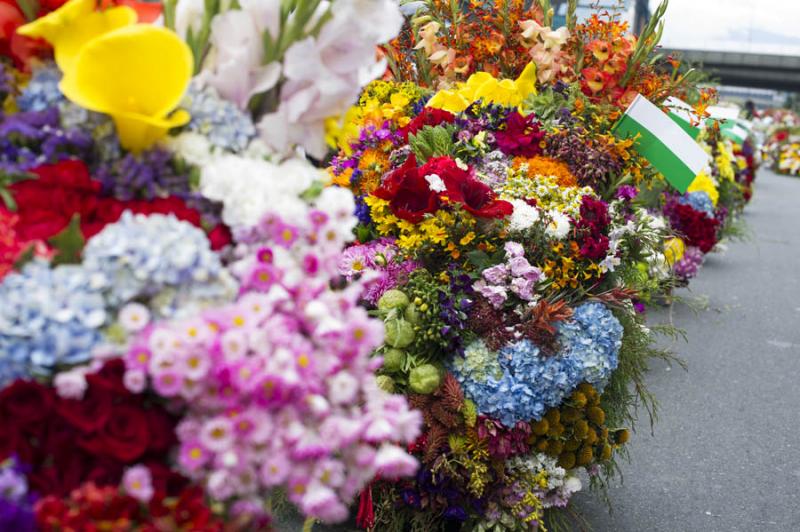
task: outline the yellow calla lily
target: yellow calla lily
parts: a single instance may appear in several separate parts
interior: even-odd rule
[[[513,107],[519,106],[529,95],[536,93],[536,68],[534,63],[529,63],[516,80],[506,79],[499,80],[486,72],[479,72],[471,75],[465,83],[460,83],[453,89],[441,90],[434,95],[428,103],[428,107],[441,109],[454,113],[461,112],[474,102],[481,99],[484,104],[495,104]]]
[[[191,78],[193,69],[192,53],[186,43],[170,30],[149,25],[138,24],[115,30],[94,39],[85,45],[77,58],[73,72],[65,75],[60,84],[61,91],[68,99],[85,108],[110,115],[114,120],[121,145],[131,151],[138,152],[149,147],[165,135],[169,129],[186,124],[191,116],[184,110],[173,111],[182,99]]]
[[[85,44],[96,37],[119,28],[135,24],[137,19],[136,13],[131,7],[121,6],[101,11],[95,11],[96,0],[71,0],[56,10],[30,23],[20,27],[17,32],[22,35],[34,38],[41,38],[47,41],[53,46],[56,63],[65,74],[73,69],[78,55]]]
[[[672,266],[683,258],[685,251],[685,244],[681,238],[673,237],[665,241],[664,248],[664,255],[667,263]]]

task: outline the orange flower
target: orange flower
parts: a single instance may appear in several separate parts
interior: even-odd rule
[[[520,157],[516,157],[513,162],[513,168],[520,169],[524,164],[527,168],[526,176],[531,177],[539,175],[556,177],[559,186],[564,187],[573,187],[577,186],[577,180],[570,170],[567,164],[561,161],[552,158],[541,156],[530,157],[532,158]]]

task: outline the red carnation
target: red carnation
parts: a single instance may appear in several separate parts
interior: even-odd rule
[[[434,108],[424,107],[422,111],[407,125],[398,131],[406,143],[410,134],[415,134],[425,126],[435,127],[443,123],[451,123],[455,121],[455,115],[447,111]]]
[[[493,190],[487,185],[478,180],[468,171],[461,168],[451,159],[447,157],[437,157],[430,160],[419,170],[419,174],[423,176],[434,174],[438,175],[445,184],[447,197],[451,200],[462,204],[465,210],[477,217],[486,218],[503,218],[513,213],[513,207],[509,202],[498,200]]]
[[[686,245],[700,248],[703,253],[708,253],[715,245],[717,241],[717,233],[720,221],[714,218],[707,217],[705,213],[697,211],[689,205],[680,204],[676,202],[667,207],[666,211],[670,219],[671,224],[674,229],[685,236]]]
[[[432,191],[421,170],[417,166],[415,155],[411,154],[403,165],[390,173],[385,179],[381,186],[373,192],[376,197],[389,201],[391,211],[398,217],[413,223],[421,222],[425,214],[434,213],[440,207],[440,202],[436,193]]]
[[[541,154],[543,149],[540,145],[546,133],[541,130],[533,114],[525,116],[514,110],[508,116],[504,124],[494,134],[498,148],[505,154],[513,156],[532,157]]]

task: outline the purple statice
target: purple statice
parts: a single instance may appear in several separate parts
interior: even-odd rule
[[[578,180],[579,185],[597,187],[598,184],[607,184],[612,177],[620,174],[623,168],[623,161],[599,142],[592,140],[592,136],[581,127],[577,126],[567,130],[548,136],[544,155],[557,159],[566,163]]]
[[[682,258],[674,264],[673,269],[675,275],[682,280],[688,280],[696,276],[704,260],[704,254],[698,247],[687,247]]]
[[[37,497],[30,492],[25,474],[25,469],[15,456],[0,463],[0,530],[14,530],[20,532],[32,532],[36,530],[33,506]]]
[[[103,194],[124,201],[139,199],[150,200],[161,197],[174,196],[185,200],[188,206],[198,210],[206,222],[213,225],[219,223],[221,208],[219,204],[204,197],[192,187],[193,177],[189,168],[175,160],[170,152],[157,147],[137,155],[130,153],[121,158],[99,164],[95,171],[95,177],[103,184]]]
[[[75,157],[85,161],[92,161],[93,140],[90,135],[76,129],[64,129],[60,126],[58,109],[53,107],[42,111],[17,113],[3,117],[0,121],[0,170],[9,173],[21,173],[43,164],[56,163],[62,160]]]
[[[59,88],[59,83],[61,80],[61,73],[55,64],[47,64],[34,70],[29,81],[21,91],[15,102],[19,110],[25,112],[34,112],[43,111],[52,107],[56,107],[59,103],[65,99]]]
[[[638,191],[636,187],[631,185],[621,185],[615,194],[616,198],[629,201],[633,200],[638,194]]]
[[[511,166],[508,158],[502,151],[495,150],[488,153],[481,159],[477,162],[475,166],[478,178],[485,183],[494,189],[501,187],[506,181],[508,177],[508,172]]]

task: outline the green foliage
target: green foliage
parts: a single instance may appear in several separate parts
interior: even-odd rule
[[[419,164],[423,164],[429,159],[433,157],[444,156],[449,156],[453,154],[455,147],[453,136],[458,127],[452,124],[447,124],[433,127],[429,126],[424,127],[415,134],[409,135],[409,144]]]
[[[75,214],[67,227],[59,233],[47,240],[57,252],[52,261],[53,265],[80,263],[80,257],[85,241],[80,229],[80,216]]]

